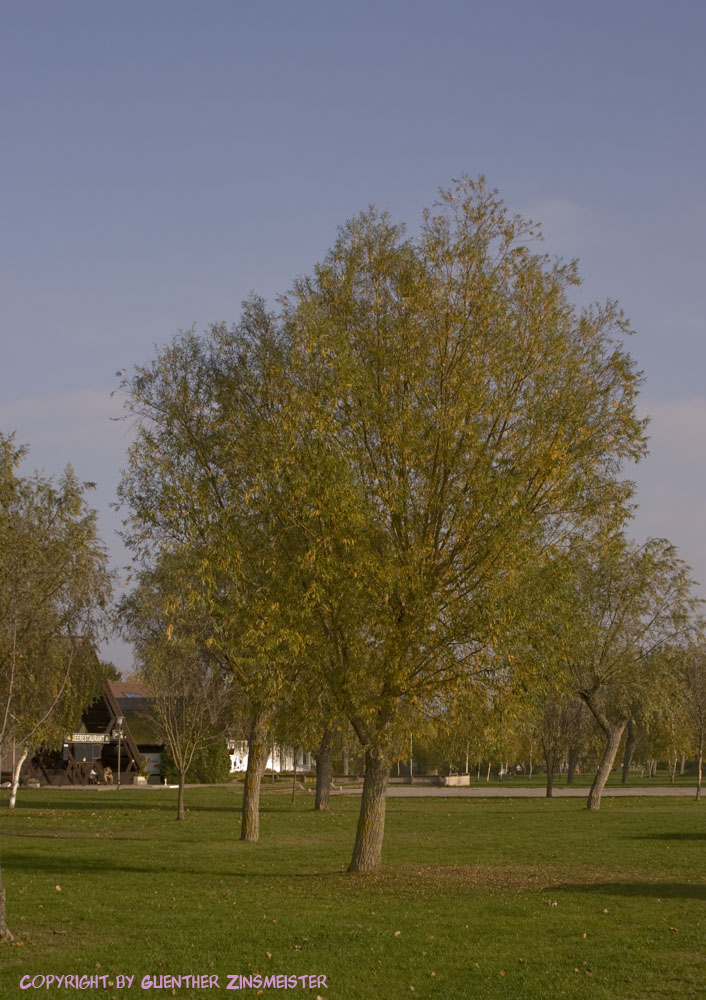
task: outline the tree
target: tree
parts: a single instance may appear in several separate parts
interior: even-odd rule
[[[221,665],[210,655],[206,641],[210,633],[210,622],[183,598],[193,589],[185,585],[185,560],[172,554],[164,558],[154,571],[142,571],[137,589],[121,603],[120,612],[126,637],[133,642],[139,668],[139,679],[145,684],[150,700],[149,716],[167,747],[178,776],[177,820],[185,820],[184,787],[187,773],[197,755],[218,742],[224,742],[224,730],[233,720],[232,680],[224,675]]]
[[[702,642],[687,649],[684,659],[683,668],[685,703],[685,715],[687,730],[692,746],[697,755],[697,777],[696,800],[701,797],[704,748],[706,740],[706,649]]]
[[[201,339],[191,331],[177,337],[131,375],[121,373],[126,410],[140,419],[118,493],[127,514],[125,540],[145,568],[154,568],[167,553],[190,553],[190,570],[180,576],[180,600],[208,621],[207,649],[229,675],[249,713],[248,758],[241,819],[241,840],[256,841],[259,836],[259,792],[270,740],[269,727],[279,706],[287,702],[303,643],[291,611],[299,609],[298,595],[290,593],[278,563],[284,539],[262,499],[264,482],[273,488],[286,451],[286,439],[281,434],[283,378],[279,377],[284,349],[261,302],[254,300],[246,306],[240,325],[232,330],[216,325]]]
[[[39,474],[21,478],[16,471],[27,450],[15,446],[13,436],[0,435],[0,746],[11,743],[18,750],[9,807],[14,808],[21,766],[33,747],[60,745],[67,729],[75,728],[83,710],[101,689],[106,670],[97,657],[94,648],[104,633],[112,580],[107,567],[107,555],[97,535],[96,512],[88,507],[84,495],[90,484],[80,484],[69,466],[57,482]],[[4,895],[0,885],[0,938],[9,936],[4,915]]]
[[[627,540],[621,532],[599,533],[587,541],[575,540],[565,552],[559,554],[545,576],[547,614],[542,625],[546,630],[545,643],[540,650],[554,649],[553,665],[563,671],[563,680],[586,705],[602,734],[604,743],[600,762],[587,802],[588,809],[599,810],[603,791],[629,720],[637,714],[644,716],[664,700],[664,695],[675,682],[675,651],[694,625],[693,615],[698,604],[691,592],[692,584],[689,568],[678,558],[675,547],[663,539],[650,539],[641,546]]]
[[[620,341],[629,326],[614,302],[578,311],[569,298],[579,279],[575,264],[553,263],[527,249],[538,230],[508,213],[494,191],[464,177],[426,215],[416,241],[372,208],[343,227],[333,249],[309,278],[299,279],[275,317],[253,300],[235,332],[214,327],[206,341],[187,334],[124,383],[130,409],[143,419],[121,495],[131,505],[136,544],[208,539],[209,558],[220,565],[221,593],[239,592],[238,607],[268,639],[257,688],[279,692],[295,661],[311,683],[326,686],[339,709],[349,718],[365,753],[365,780],[351,871],[371,871],[380,864],[388,767],[403,735],[404,715],[445,696],[496,640],[518,567],[550,543],[591,519],[620,519],[632,487],[617,478],[622,460],[642,455],[644,425],[634,414],[639,375]],[[234,612],[216,612],[220,634],[244,651],[242,623]],[[304,653],[311,644],[328,652],[314,663]]]
[[[112,580],[107,567],[107,554],[97,535],[96,512],[88,507],[83,494],[91,484],[80,484],[69,466],[58,482],[38,474],[23,479],[16,470],[27,449],[15,448],[12,437],[0,436],[0,691],[0,745],[9,741],[18,749],[10,805],[13,809],[20,768],[33,747],[60,745],[67,729],[76,725],[84,708],[100,689],[106,674],[94,651],[105,632]]]
[[[579,311],[569,301],[578,279],[575,264],[552,263],[527,249],[535,229],[509,213],[482,181],[460,180],[425,217],[419,237],[412,241],[383,214],[370,210],[344,226],[333,249],[311,277],[299,280],[284,304],[284,327],[290,332],[300,415],[290,458],[291,484],[281,516],[307,540],[300,575],[309,577],[307,600],[334,655],[321,664],[322,676],[349,717],[366,754],[365,784],[350,871],[372,871],[380,865],[388,768],[403,700],[425,703],[451,689],[458,678],[474,669],[480,652],[492,646],[503,623],[498,619],[519,567],[554,539],[593,519],[622,517],[631,486],[616,479],[623,459],[640,457],[644,449],[643,428],[633,407],[640,378],[619,340],[629,327],[614,302]]]
[[[545,694],[541,701],[541,709],[535,710],[534,731],[543,751],[546,769],[546,797],[552,797],[554,778],[559,769],[563,759],[568,758],[572,744],[576,739],[580,723],[582,703],[568,694]]]

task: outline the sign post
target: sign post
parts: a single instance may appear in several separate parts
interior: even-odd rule
[[[117,730],[114,730],[113,737],[118,739],[118,777],[117,786],[119,790],[121,786],[121,743],[123,735],[122,725],[124,721],[123,717],[118,716],[115,720]]]

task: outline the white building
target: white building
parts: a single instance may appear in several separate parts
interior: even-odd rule
[[[274,746],[268,757],[265,769],[277,773],[293,771],[296,757],[296,771],[310,771],[316,769],[313,755],[300,749],[294,750],[290,747],[280,746]],[[231,741],[228,746],[231,763],[231,773],[243,772],[247,769],[248,755],[248,741]]]

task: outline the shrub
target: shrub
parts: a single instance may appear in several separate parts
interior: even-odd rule
[[[185,777],[186,782],[191,783],[211,784],[227,781],[230,777],[230,759],[225,742],[218,741],[196,752]],[[178,782],[179,775],[169,750],[165,749],[162,755],[161,766],[161,774],[170,784]]]

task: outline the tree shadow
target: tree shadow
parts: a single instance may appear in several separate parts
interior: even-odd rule
[[[133,796],[127,797],[130,793],[117,793],[109,792],[93,797],[90,792],[77,793],[76,798],[69,798],[71,792],[62,792],[61,796],[50,802],[45,799],[33,801],[30,797],[24,798],[19,794],[15,814],[19,815],[29,811],[57,812],[72,811],[89,813],[129,811],[136,812],[176,812],[176,789],[168,789],[169,798],[162,798],[159,791],[138,793],[139,797]],[[204,805],[189,802],[188,789],[185,798],[185,805],[189,812],[222,813],[233,811],[234,803],[225,803],[221,805]],[[0,801],[0,814],[14,815],[11,811]],[[260,812],[274,811],[261,806]],[[235,792],[236,800],[239,793]]]
[[[629,839],[656,841],[706,841],[706,832],[700,832],[694,831],[692,832],[669,832],[654,834],[633,835]]]
[[[108,794],[108,796],[101,795],[98,799],[72,799],[60,800],[50,803],[45,800],[41,801],[33,801],[29,798],[18,798],[15,814],[20,815],[27,812],[56,812],[73,811],[89,813],[96,812],[138,811],[155,810],[159,811],[176,809],[175,803],[162,800],[148,803],[141,803]],[[4,812],[11,817],[12,813],[6,806]]]
[[[62,856],[41,856],[13,850],[4,852],[2,866],[4,873],[19,872],[34,874],[44,872],[57,876],[61,874],[88,874],[97,873],[106,876],[117,873],[148,875],[171,875],[178,881],[181,877],[190,875],[212,879],[214,883],[228,880],[255,878],[259,880],[276,882],[284,880],[298,879],[315,881],[342,878],[347,876],[343,870],[317,871],[306,871],[300,867],[279,872],[250,869],[246,871],[236,870],[216,870],[212,867],[181,866],[177,869],[174,864],[116,863],[108,857],[94,858],[77,858]]]
[[[587,884],[579,884],[563,883],[552,887],[553,892],[566,892],[601,895],[616,895],[626,897],[640,898],[644,897],[662,900],[675,899],[689,899],[706,900],[706,885],[674,882],[598,882]]]

